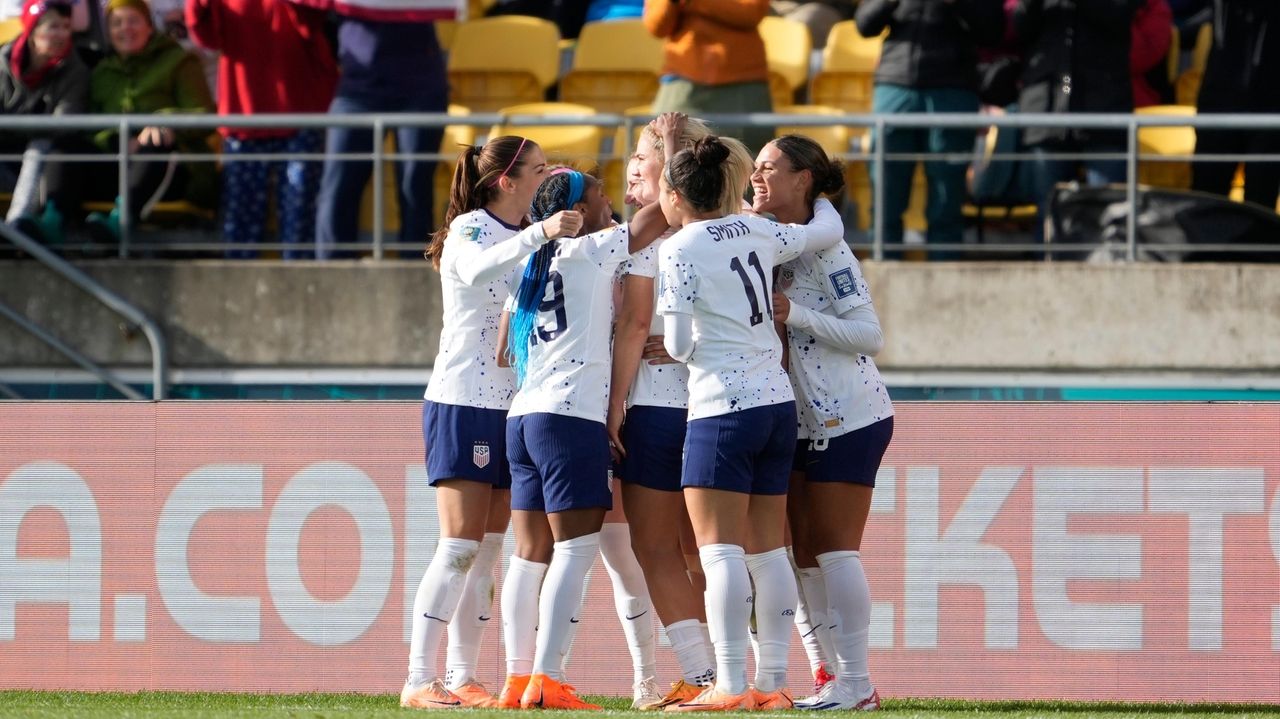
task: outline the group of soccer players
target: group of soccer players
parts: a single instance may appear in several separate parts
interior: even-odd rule
[[[866,665],[871,599],[858,554],[876,472],[892,434],[893,409],[872,358],[882,347],[882,333],[859,265],[845,243],[839,214],[823,196],[843,190],[843,171],[810,139],[790,134],[768,144],[754,160],[737,139],[712,136],[702,122],[669,112],[647,126],[628,165],[628,201],[639,207],[628,224],[617,225],[597,179],[568,168],[550,168],[535,142],[503,136],[461,153],[445,222],[426,252],[441,274],[445,323],[422,414],[428,476],[437,493],[441,539],[415,597],[409,669],[400,704],[420,708],[484,707],[594,709],[566,681],[563,664],[574,637],[585,578],[599,551],[609,571],[635,668],[635,708],[681,711],[760,709],[876,709],[880,704]],[[517,542],[500,594],[507,680],[496,698],[474,680],[493,572],[509,521]],[[789,640],[798,623],[815,677],[816,695],[795,702],[785,684]],[[662,621],[683,674],[665,694],[656,689],[651,608]],[[448,626],[447,675],[440,679],[434,659]],[[756,673],[748,682],[747,651],[754,644]],[[626,520],[614,509],[614,477]]]

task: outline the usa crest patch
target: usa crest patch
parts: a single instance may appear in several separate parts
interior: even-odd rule
[[[844,298],[856,294],[857,291],[851,269],[846,268],[829,275],[830,282],[837,298]]]
[[[490,461],[490,447],[486,444],[478,443],[473,446],[473,462],[477,468],[486,468]]]

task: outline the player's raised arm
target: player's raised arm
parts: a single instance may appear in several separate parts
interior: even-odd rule
[[[462,255],[458,264],[458,274],[463,283],[470,285],[489,283],[502,277],[549,240],[576,235],[582,224],[581,213],[567,209],[545,220],[531,225],[512,237],[483,250],[477,250],[470,256]]]
[[[814,217],[808,224],[777,225],[777,236],[780,241],[776,261],[780,263],[791,260],[805,252],[818,252],[835,246],[844,239],[844,228],[839,213],[827,198],[818,198],[814,203]]]

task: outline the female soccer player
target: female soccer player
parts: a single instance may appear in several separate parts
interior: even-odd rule
[[[799,257],[785,264],[773,296],[774,318],[787,324],[790,374],[800,421],[788,509],[805,602],[814,625],[830,627],[830,642],[837,661],[835,679],[810,698],[796,702],[799,709],[878,709],[879,699],[868,672],[868,632],[872,600],[858,551],[869,512],[876,474],[892,435],[894,412],[886,388],[871,357],[881,350],[884,338],[858,262],[844,242],[829,249]],[[788,134],[766,145],[758,155],[752,179],[755,211],[771,213],[782,222],[804,222],[812,215],[815,198],[844,190],[843,170],[812,139]]]
[[[662,320],[655,314],[657,255],[662,239],[632,257],[623,267],[622,297],[615,327],[613,365],[607,426],[614,451],[620,458],[617,469],[625,509],[630,543],[634,548],[659,617],[662,621],[683,674],[666,695],[635,708],[658,709],[691,699],[714,681],[714,662],[705,629],[702,589],[691,582],[680,540],[689,520],[679,488],[688,399],[688,369],[670,359],[661,345]],[[658,202],[659,179],[667,157],[711,133],[702,122],[679,113],[663,113],[646,127],[628,164],[627,202],[641,208]]]
[[[604,228],[591,234],[547,243],[528,258],[512,300],[507,343],[519,386],[507,419],[507,446],[513,481],[512,506],[517,535],[549,524],[555,545],[538,600],[536,644],[532,669],[519,703],[524,708],[599,709],[577,697],[575,689],[564,681],[562,666],[575,632],[585,576],[597,553],[603,516],[611,504],[608,441],[604,423],[608,393],[613,280],[616,269],[635,251],[652,242],[667,227],[659,210],[638,213],[629,225],[609,227],[609,205],[595,179],[572,170],[550,176],[537,191],[531,212],[534,221],[582,205],[586,229]],[[495,255],[477,261],[482,274],[500,262]],[[507,242],[523,253],[529,248],[513,239]],[[509,686],[521,680],[509,675]]]
[[[706,606],[717,663],[716,683],[691,700],[668,708],[679,711],[789,708],[793,703],[785,685],[786,657],[797,599],[795,578],[783,545],[787,485],[796,437],[795,399],[782,363],[781,343],[772,321],[772,268],[803,253],[829,248],[842,240],[843,226],[830,202],[818,201],[813,222],[808,225],[781,225],[759,217],[732,213],[750,165],[731,161],[733,139],[710,137],[675,155],[664,170],[659,202],[670,225],[683,227],[659,249],[659,312],[664,318],[664,344],[670,355],[689,365],[689,410],[682,484],[707,581]],[[747,683],[745,666],[753,580],[756,589],[754,605],[759,651],[754,690]]]
[[[486,614],[494,567],[509,518],[510,474],[505,458],[505,416],[516,388],[513,374],[492,362],[498,346],[498,322],[506,291],[501,272],[479,283],[475,272],[481,256],[509,251],[503,240],[514,239],[514,245],[539,245],[547,238],[576,233],[582,218],[573,212],[554,215],[521,231],[531,198],[547,171],[541,148],[524,138],[507,136],[462,151],[454,175],[445,227],[434,235],[425,253],[441,273],[444,316],[438,355],[425,395],[423,422],[427,474],[436,491],[441,540],[415,595],[408,678],[401,694],[401,706],[423,708],[491,705],[493,698],[473,679],[483,628],[476,618]],[[451,690],[436,676],[435,659],[445,625],[449,625]],[[463,611],[454,616],[464,598]]]

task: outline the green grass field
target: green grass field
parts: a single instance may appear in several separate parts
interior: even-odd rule
[[[282,695],[166,692],[114,693],[0,691],[0,717],[73,717],[77,719],[176,717],[195,719],[253,718],[404,717],[415,711],[399,709],[394,695],[326,694]],[[1280,719],[1280,706],[1209,704],[1154,704],[1045,701],[1041,702],[988,702],[932,699],[888,699],[876,719],[1000,717],[1004,719],[1028,719],[1042,717],[1122,719],[1131,717],[1193,719],[1199,717],[1256,717],[1260,719]],[[603,716],[646,716],[627,709],[630,701],[618,698],[589,698],[609,709]],[[469,719],[509,719],[511,712],[488,710],[458,710]],[[735,712],[734,717],[796,716],[798,712]],[[601,712],[556,712],[557,718],[578,719],[602,716]]]

